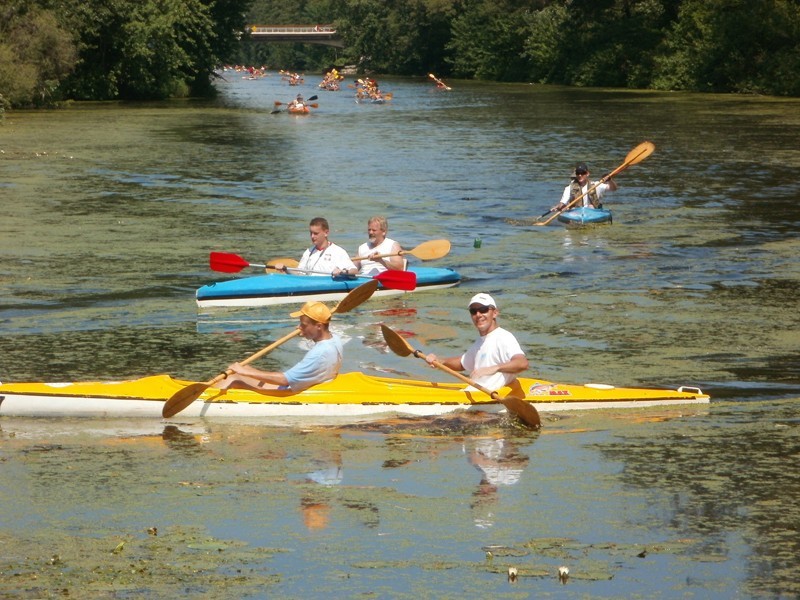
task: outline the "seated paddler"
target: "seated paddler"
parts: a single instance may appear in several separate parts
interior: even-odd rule
[[[329,330],[332,313],[325,304],[315,301],[305,303],[299,311],[289,313],[293,317],[299,317],[298,328],[302,337],[314,343],[300,362],[283,372],[264,371],[248,365],[233,363],[228,368],[232,373],[215,386],[221,389],[245,389],[261,392],[278,389],[290,390],[294,392],[299,392],[317,384],[335,379],[340,369],[343,357],[343,346],[340,338]]]

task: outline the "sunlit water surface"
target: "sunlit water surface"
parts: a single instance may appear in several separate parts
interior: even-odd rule
[[[381,80],[395,98],[385,105],[357,105],[351,91],[318,92],[309,76],[304,95],[319,94],[319,107],[307,118],[272,112],[296,93],[275,74],[255,82],[226,71],[218,100],[139,105],[84,104],[57,111],[12,112],[0,127],[0,190],[5,215],[0,224],[0,377],[3,381],[106,379],[157,373],[204,380],[292,329],[291,308],[197,310],[193,291],[202,284],[227,277],[208,270],[209,250],[235,251],[253,263],[302,253],[311,216],[327,216],[336,242],[355,252],[372,214],[387,215],[392,235],[408,248],[430,239],[449,238],[453,251],[434,265],[454,267],[464,278],[459,288],[372,301],[337,320],[336,331],[347,340],[345,369],[447,380],[414,359],[394,356],[381,342],[379,321],[410,334],[415,347],[445,355],[459,353],[475,336],[464,307],[471,294],[486,290],[499,300],[502,324],[515,332],[529,354],[533,373],[551,380],[654,387],[694,385],[713,395],[710,407],[675,412],[654,410],[547,417],[542,434],[529,433],[505,421],[390,422],[375,428],[276,428],[267,423],[0,420],[0,592],[15,596],[173,597],[177,594],[252,597],[367,597],[797,597],[798,543],[798,342],[800,102],[796,100],[452,82],[452,92],[437,91],[423,80]],[[612,170],[645,138],[657,144],[655,154],[618,176],[619,190],[605,202],[614,212],[614,225],[577,231],[532,223],[557,200],[575,162],[586,161],[596,176]],[[293,343],[259,361],[264,368],[284,368],[303,354]],[[571,569],[565,585],[555,576],[560,565]],[[508,566],[519,569],[519,580],[508,582]]]

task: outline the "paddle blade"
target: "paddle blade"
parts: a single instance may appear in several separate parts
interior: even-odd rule
[[[296,268],[299,266],[299,262],[292,258],[284,257],[273,259],[266,263],[267,268],[273,268],[274,270],[276,264],[283,264],[287,268]]]
[[[241,257],[235,254],[222,252],[211,252],[209,258],[209,264],[211,269],[217,271],[227,273],[235,273],[239,272],[244,268],[251,265]]]
[[[381,328],[384,339],[391,350],[397,355],[405,357],[414,353],[414,349],[403,337],[384,324],[381,324]]]
[[[407,291],[412,291],[416,289],[417,278],[416,273],[409,271],[385,271],[375,276],[374,279],[380,282],[386,288]]]
[[[162,409],[162,418],[170,418],[183,410],[200,397],[209,386],[207,383],[194,383],[180,390],[167,400]]]
[[[628,166],[636,164],[640,162],[652,154],[655,149],[655,145],[651,142],[645,141],[635,148],[626,156],[625,163]]]
[[[533,429],[537,429],[541,428],[541,419],[538,412],[534,406],[528,402],[515,396],[510,395],[503,398],[497,398],[506,408],[509,412],[513,414]]]
[[[451,248],[450,240],[442,239],[423,242],[413,249],[405,252],[422,260],[431,260],[441,258],[447,255]]]
[[[317,95],[313,95],[306,100],[309,101],[313,101],[318,99],[318,97]]]
[[[374,279],[356,287],[347,294],[332,311],[334,313],[345,313],[352,310],[370,298],[378,287],[379,283],[376,279]]]

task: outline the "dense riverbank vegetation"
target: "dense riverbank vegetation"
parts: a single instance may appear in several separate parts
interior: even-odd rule
[[[442,76],[515,82],[800,96],[800,5],[794,0],[455,0],[139,0],[7,0],[0,9],[0,106],[43,106],[65,99],[149,99],[210,93],[214,67],[224,63],[244,63],[299,70],[321,70],[332,65],[355,64],[363,71],[421,76],[433,71]],[[246,24],[334,24],[344,39],[345,49],[299,44],[260,44],[241,36]]]

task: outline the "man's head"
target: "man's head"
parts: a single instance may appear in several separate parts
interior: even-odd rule
[[[577,163],[574,172],[574,178],[581,182],[585,182],[588,178],[589,174],[589,170],[586,163]]]
[[[332,314],[326,305],[320,302],[314,301],[307,302],[297,311],[290,313],[291,317],[299,317],[300,321],[299,328],[303,337],[316,341],[327,332]]]
[[[321,248],[326,244],[329,233],[329,225],[327,219],[320,217],[314,217],[309,224],[309,234],[312,242],[316,247]]]
[[[370,242],[374,245],[382,243],[385,238],[388,231],[388,222],[386,218],[381,216],[372,216],[368,222],[368,237]]]
[[[497,317],[499,314],[496,301],[488,294],[484,293],[480,293],[473,296],[469,302],[468,307],[473,323],[478,330],[481,336],[485,335],[493,330],[497,327]]]

